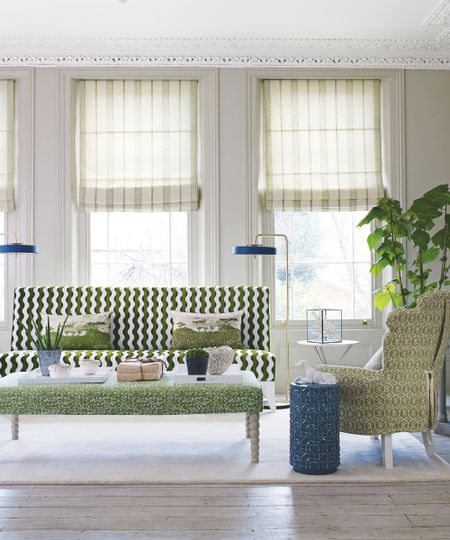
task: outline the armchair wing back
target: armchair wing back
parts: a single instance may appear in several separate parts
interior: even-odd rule
[[[427,405],[428,415],[428,428],[434,427],[436,418],[436,403],[440,380],[450,338],[450,292],[439,291],[426,294],[419,299],[417,308],[409,310],[397,310],[390,313],[387,320],[387,325],[389,332],[385,335],[383,347],[385,372],[395,380],[403,376],[407,378],[411,383],[423,379],[423,372],[426,376],[428,395]]]

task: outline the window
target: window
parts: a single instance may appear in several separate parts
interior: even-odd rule
[[[316,307],[342,308],[344,319],[372,319],[372,283],[370,271],[371,259],[366,240],[368,232],[367,226],[360,228],[355,227],[366,213],[360,211],[348,212],[274,212],[275,232],[286,234],[289,240],[290,274],[289,292],[290,320],[301,320],[306,318],[306,309]],[[277,243],[278,253],[275,260],[276,319],[282,321],[285,317],[285,296],[286,286],[284,241]]]
[[[188,284],[188,212],[97,212],[90,215],[90,282],[94,285],[133,286],[182,286]]]
[[[16,123],[15,108],[15,80],[0,80],[0,211],[7,211],[14,210],[14,191],[15,169],[15,145],[16,131],[15,127]]]
[[[14,193],[16,157],[16,127],[15,80],[0,80],[0,233],[6,232],[6,216],[8,211],[14,210],[15,206],[15,193]],[[4,322],[6,317],[5,310],[5,303],[7,294],[6,277],[7,270],[6,261],[6,255],[0,255],[0,321]],[[4,237],[0,237],[1,242],[7,241]]]
[[[372,319],[372,293],[373,285],[370,274],[371,258],[366,242],[368,230],[355,227],[369,209],[383,195],[381,151],[381,81],[368,79],[354,80],[286,80],[263,80],[264,169],[263,194],[266,210],[273,213],[274,232],[286,234],[290,243],[289,318],[296,320],[305,319],[306,309],[317,307],[341,308],[345,319]],[[285,292],[286,282],[283,241],[278,243],[279,254],[275,261],[275,289],[276,319],[285,319]]]
[[[197,81],[180,80],[80,80],[78,84],[77,115],[77,204],[80,209],[90,211],[181,211],[198,209],[197,98]]]
[[[198,116],[197,112],[198,80],[112,79],[108,80],[79,80],[77,85],[76,186],[76,202],[79,209],[88,212],[88,226],[89,258],[88,279],[93,285],[164,286],[187,285],[190,277],[188,268],[189,236],[189,212],[199,208],[198,167]]]

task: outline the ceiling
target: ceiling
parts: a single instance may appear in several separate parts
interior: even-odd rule
[[[347,54],[355,55],[368,54],[395,56],[417,56],[450,60],[450,0],[180,0],[96,0],[0,0],[0,55],[137,55],[199,55],[210,54],[258,55]]]

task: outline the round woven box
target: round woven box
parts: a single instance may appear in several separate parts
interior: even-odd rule
[[[290,463],[296,472],[315,475],[328,474],[335,472],[340,463],[339,428],[339,385],[293,382],[290,386]]]

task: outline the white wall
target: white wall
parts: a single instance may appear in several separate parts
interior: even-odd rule
[[[249,109],[248,78],[245,70],[237,68],[218,69],[219,125],[219,266],[218,270],[219,282],[223,284],[249,283],[251,279],[251,261],[245,257],[236,257],[231,254],[232,245],[249,241],[258,228],[254,210],[257,206],[256,193],[250,189],[252,162],[249,158],[252,133],[249,132]],[[39,68],[34,70],[34,148],[26,148],[26,152],[34,152],[34,241],[39,245],[40,253],[34,260],[34,283],[39,285],[67,283],[64,216],[63,155],[63,137],[59,115],[64,92],[58,68]],[[406,194],[408,202],[427,189],[447,180],[450,166],[450,71],[407,71],[405,75],[405,112]],[[381,331],[359,327],[346,330],[345,337],[357,339],[363,343],[349,355],[349,363],[363,364],[380,339]],[[309,356],[294,343],[305,336],[304,329],[296,328],[291,331],[291,365],[300,359]],[[282,353],[282,329],[274,329],[272,336],[272,347],[275,353]],[[9,342],[9,332],[0,331],[0,345],[7,350]],[[280,372],[284,369],[280,360]]]
[[[406,72],[405,79],[405,119],[406,187],[406,198],[408,205],[425,192],[439,184],[450,182],[450,71],[423,71],[415,70]],[[447,390],[450,391],[450,361],[447,361]]]

